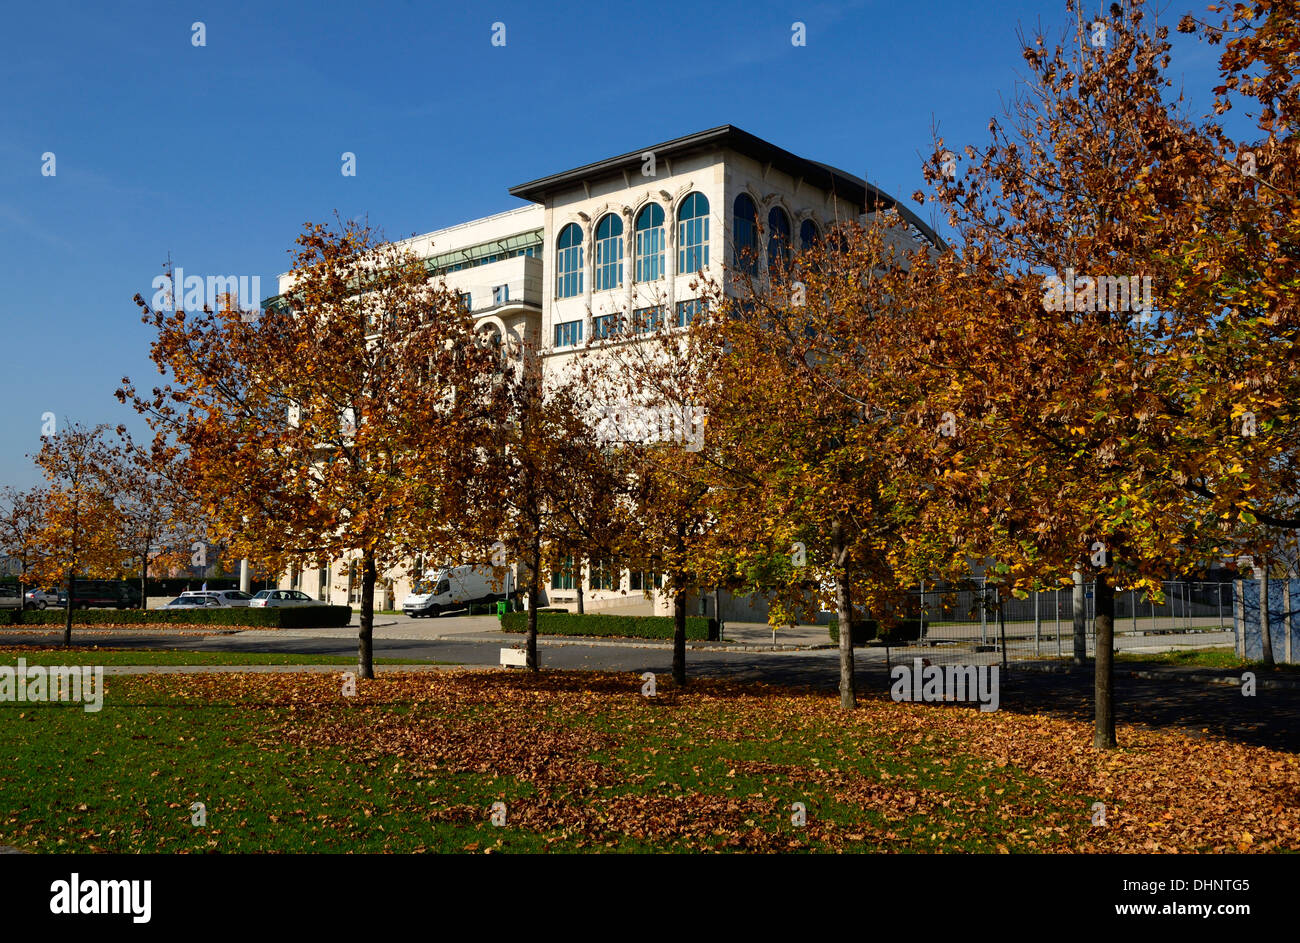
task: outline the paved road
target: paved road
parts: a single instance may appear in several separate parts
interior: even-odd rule
[[[1154,679],[1135,677],[1129,664],[1117,667],[1117,715],[1119,722],[1179,728],[1195,736],[1213,735],[1300,753],[1300,689],[1261,689],[1255,697],[1243,697],[1237,686],[1177,680],[1169,675]],[[356,655],[355,629],[288,632],[246,632],[224,635],[165,635],[159,632],[82,636],[76,641],[108,647]],[[491,636],[491,642],[473,639],[483,634],[483,619],[420,620],[416,626],[394,620],[376,629],[375,652],[378,657],[418,659],[469,665],[497,665],[503,641],[518,640],[518,636]],[[689,674],[796,686],[834,692],[838,678],[838,655],[833,649],[792,651],[688,651]],[[1001,683],[1001,710],[1059,714],[1088,722],[1092,716],[1092,678],[1090,670],[1050,672],[1013,668]],[[647,647],[605,642],[560,643],[542,639],[540,654],[544,668],[671,673],[671,651],[667,646]],[[883,649],[857,649],[858,688],[867,696],[888,697],[889,681]],[[50,636],[0,632],[0,644],[50,644]],[[1169,646],[1174,638],[1133,639],[1146,647]],[[997,653],[985,653],[980,660],[999,661]]]

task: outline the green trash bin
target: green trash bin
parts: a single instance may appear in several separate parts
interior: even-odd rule
[[[496,605],[497,607],[497,615],[502,616],[508,612],[508,601],[498,601]]]

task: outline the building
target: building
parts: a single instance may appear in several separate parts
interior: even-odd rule
[[[460,293],[482,329],[499,335],[502,341],[539,350],[542,372],[562,369],[589,340],[608,336],[627,311],[646,328],[689,325],[699,303],[692,282],[701,270],[717,281],[743,256],[762,271],[777,253],[790,254],[814,242],[832,225],[896,207],[909,226],[901,238],[937,244],[937,236],[908,209],[856,176],[792,153],[728,124],[520,184],[508,191],[530,205],[420,236],[403,243],[425,258],[432,274]],[[609,562],[595,559],[576,573],[552,574],[545,604],[573,606],[581,589],[587,611],[617,611],[630,614],[671,613],[671,600],[654,590],[655,575],[613,569]],[[287,578],[293,586],[333,602],[359,604],[360,582],[354,564],[339,560],[327,571],[296,572]],[[765,620],[767,607],[759,600],[722,595],[718,601],[725,619]],[[387,574],[376,606],[391,609],[410,588],[406,573]],[[716,615],[714,596],[691,602],[690,613]]]

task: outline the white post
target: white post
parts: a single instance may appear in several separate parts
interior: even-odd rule
[[[1035,655],[1040,657],[1041,629],[1040,602],[1040,590],[1035,590],[1034,595],[1034,626],[1035,648]]]
[[[251,589],[251,570],[249,560],[245,558],[240,561],[240,591],[244,593],[250,593]]]

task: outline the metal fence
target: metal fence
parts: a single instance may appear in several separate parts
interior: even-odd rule
[[[900,657],[923,656],[935,663],[959,660],[965,663],[992,663],[1001,661],[1070,657],[1074,652],[1072,587],[1036,592],[1021,600],[977,580],[975,588],[958,589],[923,586],[910,594],[907,616],[921,619],[917,639],[891,647],[914,649]],[[1141,591],[1117,591],[1115,595],[1115,644],[1118,650],[1163,647],[1204,647],[1233,645],[1233,587],[1231,583],[1172,581],[1163,583],[1162,602]],[[1086,652],[1093,655],[1095,630],[1095,600],[1093,583],[1086,583],[1084,589]]]

